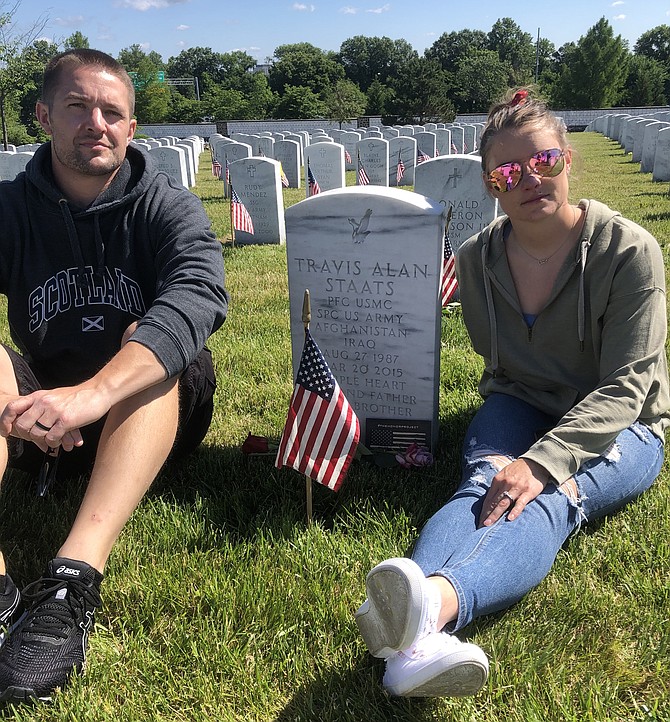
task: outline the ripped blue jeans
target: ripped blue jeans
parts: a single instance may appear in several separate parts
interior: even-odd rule
[[[487,399],[472,420],[464,441],[463,480],[453,497],[428,520],[416,543],[412,557],[427,576],[439,575],[447,579],[456,591],[459,603],[458,619],[447,626],[448,631],[460,630],[476,617],[505,609],[518,601],[547,575],[563,543],[583,522],[596,519],[617,510],[649,488],[659,473],[663,459],[663,442],[638,422],[621,432],[606,454],[584,464],[574,476],[579,496],[576,500],[551,482],[524,510],[516,520],[508,522],[505,514],[493,526],[477,528],[483,502],[493,477],[501,467],[494,465],[488,456],[505,456],[511,461],[526,451],[543,432],[558,421],[515,397],[495,393]]]

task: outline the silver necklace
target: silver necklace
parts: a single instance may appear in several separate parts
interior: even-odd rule
[[[514,239],[518,247],[522,252],[535,261],[541,266],[549,262],[568,242],[573,237],[573,232],[577,222],[577,210],[572,206],[573,216],[573,220],[571,228],[564,241],[548,256],[541,258],[535,256],[526,250],[517,239],[514,235]]]

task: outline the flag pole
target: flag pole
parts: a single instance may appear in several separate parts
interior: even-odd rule
[[[309,289],[305,289],[302,310],[302,320],[304,325],[305,333],[307,333],[311,319],[311,313],[310,294]],[[306,498],[307,520],[308,527],[312,524],[312,479],[307,475],[305,476],[306,484]]]

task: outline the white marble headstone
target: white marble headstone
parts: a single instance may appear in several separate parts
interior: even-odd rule
[[[313,175],[319,185],[321,191],[343,188],[345,184],[344,149],[342,145],[335,143],[330,137],[328,142],[319,142],[311,144],[305,149],[305,174],[306,194],[310,193],[309,185],[307,181],[307,168],[308,164]]]
[[[373,137],[366,137],[357,144],[358,161],[365,170],[371,185],[387,186],[389,182],[389,142],[381,138]]]
[[[305,288],[310,290],[312,319],[310,331],[361,422],[361,442],[373,450],[404,449],[415,440],[434,449],[437,441],[441,311],[439,295],[443,247],[444,207],[420,195],[397,189],[366,186],[347,188],[314,196],[286,210],[288,268],[293,367],[296,374],[304,341],[302,307]]]
[[[488,193],[481,178],[481,159],[475,155],[454,154],[424,162],[416,168],[414,191],[430,197],[445,207],[453,206],[453,212],[449,232],[449,236],[454,252],[468,238],[483,229],[495,218],[497,211],[497,203]]]

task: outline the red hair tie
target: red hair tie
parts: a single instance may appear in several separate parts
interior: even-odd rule
[[[510,106],[513,107],[524,104],[528,96],[528,90],[519,90],[514,96],[510,103]]]

